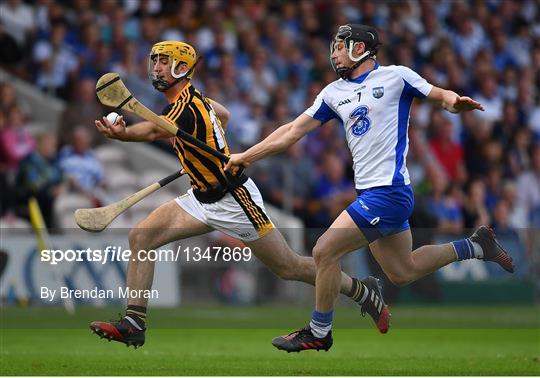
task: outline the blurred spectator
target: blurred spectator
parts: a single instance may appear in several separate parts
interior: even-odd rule
[[[14,38],[19,48],[26,48],[35,30],[35,22],[34,13],[32,7],[26,4],[21,0],[8,0],[0,4],[0,22],[4,27],[6,32]]]
[[[532,140],[531,130],[522,127],[516,130],[513,137],[507,153],[508,165],[508,176],[512,178],[516,178],[526,169],[530,166],[529,151]]]
[[[30,110],[17,98],[17,94],[15,89],[13,85],[7,82],[2,82],[4,83],[0,83],[0,112],[4,112],[6,114],[14,107],[19,106],[24,113],[28,114]]]
[[[488,143],[491,133],[492,125],[486,120],[479,120],[474,117],[471,117],[471,124],[466,126],[467,128],[466,139],[464,147],[465,151],[465,160],[467,172],[470,178],[478,177],[487,172],[488,165],[485,158],[484,149],[485,145]]]
[[[72,78],[75,82],[75,76],[78,65],[78,61],[73,51],[69,48],[65,42],[67,28],[63,21],[59,21],[52,25],[49,39],[43,39],[37,42],[34,48],[33,59],[37,65],[36,80],[36,85],[48,93],[58,96],[66,100],[69,100],[70,82]]]
[[[134,75],[138,77],[143,73],[140,72],[139,61],[137,54],[137,47],[134,41],[127,41],[122,47],[122,49],[119,60],[115,62],[111,68],[114,72],[118,73],[125,81],[127,77]],[[147,63],[146,58],[143,62]]]
[[[496,70],[500,72],[510,66],[511,67],[515,66],[516,64],[508,46],[508,42],[506,36],[502,30],[498,30],[492,37],[493,41],[493,65]]]
[[[24,66],[20,64],[24,57],[22,49],[18,46],[15,40],[11,35],[6,32],[4,25],[0,22],[0,67],[4,68],[11,72],[15,72],[19,76],[24,77],[28,79],[28,76],[24,69]]]
[[[92,50],[91,59],[83,62],[80,66],[80,76],[85,77],[97,79],[106,73],[110,72],[113,61],[111,46],[104,42],[99,42],[93,51]]]
[[[433,168],[437,167],[444,173],[443,168],[439,166],[438,160],[434,155],[425,138],[424,131],[423,130],[413,126],[409,128],[409,141],[410,139],[409,151],[407,159],[407,164],[411,177],[412,184],[418,189],[419,193],[426,195],[430,192],[431,188],[426,176],[429,167]]]
[[[511,212],[510,204],[504,200],[500,200],[496,205],[493,214],[493,218],[492,227],[499,237],[503,235],[507,238],[510,234],[517,235],[513,229],[510,222],[510,210]]]
[[[532,109],[529,119],[528,123],[528,127],[533,131],[534,135],[536,141],[540,141],[540,90],[537,94],[536,106]]]
[[[45,223],[49,228],[54,227],[53,210],[55,199],[64,191],[62,172],[57,160],[57,141],[55,136],[50,134],[40,134],[37,138],[37,145],[35,150],[23,160],[21,161],[15,182],[16,182],[17,211],[18,215],[28,219],[28,214],[27,205],[28,199],[32,196],[36,198],[41,209]]]
[[[246,92],[241,90],[237,85],[238,75],[237,66],[236,68],[234,59],[232,55],[223,55],[221,61],[221,65],[219,73],[220,90],[222,97],[225,101],[229,103],[233,102],[241,97],[241,96],[246,94]]]
[[[485,204],[488,210],[492,213],[498,201],[501,200],[503,185],[503,167],[500,165],[492,165],[489,169],[487,174],[485,178]]]
[[[71,139],[71,143],[65,146],[60,150],[59,157],[59,164],[65,175],[70,181],[71,186],[75,191],[83,194],[92,199],[96,199],[96,189],[103,183],[104,173],[103,167],[90,148],[91,144],[91,136],[85,126],[77,126],[74,130]]]
[[[520,209],[522,215],[521,226],[525,228],[528,227],[533,227],[540,228],[540,144],[535,144],[531,150],[531,168],[520,175],[517,181],[517,205]]]
[[[80,37],[74,45],[74,51],[77,55],[79,59],[79,64],[82,68],[81,72],[86,76],[89,74],[85,71],[84,67],[91,64],[96,58],[96,52],[101,38],[100,29],[97,23],[89,22],[82,25],[82,29],[80,32]]]
[[[532,47],[532,43],[530,31],[530,27],[527,21],[523,18],[517,17],[512,24],[514,25],[513,36],[510,42],[512,48],[510,51],[512,55],[518,66],[522,68],[530,66],[531,62],[531,57],[530,52]]]
[[[492,75],[486,75],[485,77],[479,78],[479,92],[474,95],[475,100],[481,103],[484,107],[485,111],[481,112],[477,112],[476,116],[491,122],[498,121],[502,118],[502,113],[503,103],[501,98],[497,92],[497,87],[496,78]]]
[[[447,176],[450,180],[460,183],[464,182],[465,178],[465,175],[463,159],[463,148],[452,140],[453,126],[449,120],[443,117],[440,117],[440,124],[434,125],[436,129],[436,133],[435,137],[431,139],[429,143],[431,149],[441,165],[444,169]]]
[[[515,181],[511,180],[507,180],[502,184],[501,200],[506,202],[509,207],[509,223],[512,228],[516,229],[520,227],[520,211],[517,205],[517,189]]]
[[[62,146],[70,142],[75,125],[84,125],[91,135],[95,146],[102,143],[105,139],[95,128],[94,121],[107,114],[108,110],[98,102],[95,92],[95,86],[96,80],[92,79],[80,79],[77,83],[77,88],[76,95],[68,104],[62,115],[61,123],[58,132],[59,143]]]
[[[265,108],[262,104],[254,103],[249,107],[249,112],[246,118],[241,122],[231,124],[230,134],[237,145],[237,150],[243,151],[257,143],[260,139],[262,126],[266,120],[265,112]]]
[[[517,182],[517,210],[520,215],[520,226],[523,227],[523,233],[525,236],[526,255],[528,259],[528,264],[529,272],[533,281],[537,283],[536,287],[537,291],[536,294],[540,295],[540,288],[538,284],[540,277],[540,178],[540,144],[535,144],[531,150],[531,169],[521,174]]]
[[[134,14],[139,17],[146,14],[153,15],[159,13],[162,7],[162,2],[159,0],[131,0],[124,3],[124,7],[125,11],[129,14]]]
[[[340,159],[343,165],[351,165],[350,156],[351,155],[342,153],[349,150],[344,149],[343,143],[345,140],[343,133],[343,127],[338,122],[330,121],[330,122],[308,134],[306,138],[306,152],[315,163],[323,157],[325,151],[333,151]]]
[[[0,194],[0,216],[12,210],[14,201],[14,177],[17,171],[19,162],[25,157],[32,152],[35,146],[35,142],[27,128],[28,117],[17,97],[15,89],[11,84],[5,82],[0,84]]]
[[[250,66],[241,72],[238,85],[244,90],[250,92],[251,95],[255,97],[257,101],[265,105],[269,105],[270,101],[270,94],[277,84],[276,76],[275,75],[269,66],[267,60],[267,53],[263,48],[259,48],[252,54]]]
[[[534,72],[531,67],[521,68],[517,86],[517,90],[516,105],[518,106],[520,117],[520,119],[526,120],[528,114],[530,114],[534,108],[535,92],[538,88],[533,84],[535,83]]]
[[[484,182],[479,179],[475,179],[469,184],[463,205],[463,216],[465,228],[469,230],[475,229],[481,225],[491,223],[491,219],[486,204],[486,188]]]
[[[327,151],[322,158],[319,173],[314,185],[313,200],[309,205],[311,215],[309,216],[308,226],[319,227],[328,227],[337,216],[357,197],[352,180],[345,176],[345,167],[340,158],[331,151]]]
[[[459,189],[453,185],[449,185],[446,177],[437,165],[433,164],[429,164],[426,168],[426,177],[431,187],[431,194],[426,201],[430,211],[438,220],[438,226],[437,230],[442,233],[449,234],[459,234],[463,229],[464,222],[461,207],[461,201]]]
[[[1,279],[9,260],[9,256],[7,252],[3,250],[0,250],[0,279]]]
[[[249,96],[249,93],[244,91],[240,96],[239,101],[234,101],[229,104],[229,109],[231,113],[231,117],[228,124],[227,131],[227,135],[231,150],[236,151],[241,151],[246,149],[257,143],[260,139],[261,131],[266,120],[265,107]]]
[[[64,12],[60,4],[56,3],[51,0],[38,0],[35,5],[34,12],[35,22],[37,31],[36,32],[37,38],[40,38],[49,33],[51,24],[51,21],[57,20],[63,17]],[[69,11],[65,12],[69,14]]]
[[[506,148],[512,140],[514,135],[521,126],[519,119],[519,114],[517,106],[512,101],[505,101],[502,111],[502,117],[500,121],[494,123],[494,127],[492,133],[495,138]]]
[[[157,16],[143,15],[140,19],[139,26],[140,34],[137,45],[137,57],[139,61],[146,60],[148,53],[151,49],[152,45],[156,43],[160,39],[159,35],[161,31],[160,24],[160,20]]]
[[[304,144],[298,143],[289,148],[284,154],[277,156],[273,162],[271,170],[270,187],[266,189],[269,193],[264,199],[305,220],[308,218],[307,207],[309,199],[312,195],[315,183],[315,167],[312,161],[304,154]]]
[[[512,101],[515,107],[516,106],[515,102],[517,98],[517,72],[515,68],[511,67],[507,67],[500,75],[499,90],[501,95],[504,100]]]
[[[222,57],[230,53],[233,53],[236,47],[236,36],[232,33],[228,32],[224,28],[220,27],[213,31],[213,44],[211,48],[205,53],[205,61],[207,66],[210,71],[217,71],[220,66]]]
[[[496,167],[502,166],[503,160],[503,147],[501,143],[491,138],[484,147],[483,150],[483,157],[487,165],[487,169],[483,171],[483,177],[489,172],[491,168]]]
[[[3,144],[0,149],[1,154],[0,155],[0,218],[6,213],[12,204],[13,186],[10,177],[7,160],[5,156]],[[4,112],[0,112],[0,143],[2,140],[2,135],[6,126],[6,118]]]
[[[456,13],[456,17],[452,19],[455,23],[456,30],[453,34],[453,43],[456,51],[468,64],[472,63],[477,51],[487,43],[485,34],[481,25],[470,17],[464,9],[458,9],[458,5],[461,8],[460,3],[462,2],[453,2],[453,9]]]
[[[438,43],[441,38],[445,36],[445,30],[440,27],[438,18],[433,8],[428,6],[424,6],[422,14],[422,21],[423,33],[419,36],[418,41],[418,50],[423,58],[428,58],[431,53]]]
[[[8,170],[15,172],[17,170],[19,162],[31,153],[35,147],[35,143],[33,138],[26,127],[26,117],[21,108],[17,105],[13,105],[5,114],[8,118],[3,121],[4,125],[0,130],[0,147],[1,160]]]

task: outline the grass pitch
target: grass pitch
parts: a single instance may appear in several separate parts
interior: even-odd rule
[[[328,352],[305,352],[288,354],[271,346],[270,340],[277,335],[286,333],[305,324],[310,316],[310,308],[264,306],[260,307],[183,307],[171,310],[151,310],[149,317],[151,321],[146,344],[140,349],[127,348],[122,344],[101,340],[88,330],[88,321],[110,319],[111,309],[79,309],[75,317],[67,316],[59,308],[2,308],[2,329],[0,335],[0,369],[3,375],[540,375],[540,341],[538,307],[392,307],[393,327],[387,335],[380,335],[371,325],[371,320],[361,318],[356,309],[339,307],[336,317],[333,348]]]

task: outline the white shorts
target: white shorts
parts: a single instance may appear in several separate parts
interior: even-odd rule
[[[244,184],[236,188],[231,192],[227,193],[222,199],[214,203],[202,203],[198,201],[193,193],[193,189],[189,189],[187,193],[175,199],[176,203],[188,213],[200,221],[213,228],[243,241],[253,241],[262,237],[272,230],[274,226],[266,213],[261,195],[255,183],[249,178]]]

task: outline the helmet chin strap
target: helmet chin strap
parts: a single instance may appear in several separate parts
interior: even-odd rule
[[[170,88],[177,84],[181,81],[181,78],[177,78],[174,82],[170,83],[167,81],[163,79],[158,79],[152,80],[152,84],[155,89],[161,92],[164,92]]]
[[[350,40],[347,52],[348,50],[348,58],[355,62],[352,66],[348,67],[342,67],[337,69],[337,73],[339,77],[345,80],[348,80],[352,71],[362,64],[365,61],[371,57],[371,51],[367,50],[362,54],[358,57],[354,57],[352,54],[355,42]]]
[[[175,58],[171,65],[171,70],[170,72],[172,77],[176,79],[174,82],[170,83],[163,79],[158,79],[152,80],[152,84],[155,89],[161,92],[165,92],[167,90],[180,82],[182,78],[189,74],[193,71],[200,61],[202,57],[198,57],[192,68],[180,74],[175,74],[175,70],[177,62]]]

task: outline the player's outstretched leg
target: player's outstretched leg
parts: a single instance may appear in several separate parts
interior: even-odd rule
[[[513,273],[514,271],[513,260],[504,248],[500,245],[496,239],[494,231],[490,228],[486,226],[480,226],[473,234],[470,238],[471,241],[477,243],[482,247],[483,257],[478,257],[486,261],[490,261],[495,262],[508,272]]]
[[[333,344],[332,333],[330,330],[323,338],[318,338],[313,335],[311,328],[308,324],[307,326],[301,329],[284,336],[280,336],[273,339],[272,343],[277,349],[284,350],[288,352],[298,352],[306,350],[323,350],[328,351]]]

